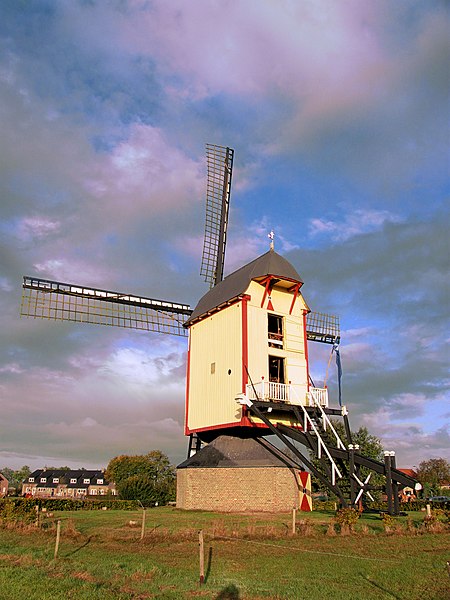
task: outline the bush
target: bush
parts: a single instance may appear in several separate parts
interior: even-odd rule
[[[397,527],[397,522],[394,516],[391,515],[387,513],[381,513],[380,515],[383,522],[383,526],[386,533],[391,533],[395,531]]]
[[[399,510],[403,512],[414,511],[420,511],[425,509],[427,504],[431,504],[433,507],[433,503],[421,499],[416,500],[405,503],[399,503]],[[367,508],[377,511],[388,511],[387,502],[378,501],[368,503]]]
[[[324,511],[336,511],[337,502],[333,500],[319,501],[317,501],[313,499],[313,510]]]
[[[336,523],[340,525],[341,530],[347,528],[351,531],[353,531],[354,527],[360,516],[360,512],[353,508],[347,507],[348,508],[343,508],[337,511],[334,519]]]
[[[45,508],[48,511],[65,511],[88,510],[100,510],[104,507],[111,510],[135,510],[140,507],[139,502],[132,500],[107,499],[101,500],[61,498],[2,498],[0,501],[0,519],[11,521],[15,519],[24,522],[32,522],[36,517],[36,506],[38,506],[40,511]]]
[[[36,521],[36,503],[27,501],[26,499],[18,498],[10,498],[6,499],[0,499],[0,519],[3,524],[30,524]]]

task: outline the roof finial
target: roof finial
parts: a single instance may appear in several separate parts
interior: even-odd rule
[[[274,235],[275,235],[273,230],[270,230],[272,231],[268,234],[268,238],[271,240],[270,245],[270,250],[274,250]]]

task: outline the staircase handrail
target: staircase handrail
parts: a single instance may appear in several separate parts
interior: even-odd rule
[[[311,396],[313,399],[315,407],[319,408],[323,422],[323,428],[326,432],[327,426],[330,428],[336,439],[337,447],[346,450],[346,447],[340,438],[331,421],[321,405],[320,402],[316,401],[315,394],[311,387],[310,392]]]
[[[314,423],[311,419],[303,404],[296,405],[302,408],[304,419],[304,431],[308,430],[307,424],[309,424],[312,429],[316,435],[318,443],[317,455],[320,460],[322,453],[321,449],[323,448],[331,464],[332,472],[332,483],[334,486],[336,479],[336,473],[340,480],[342,475],[339,469],[329,451],[319,432]]]

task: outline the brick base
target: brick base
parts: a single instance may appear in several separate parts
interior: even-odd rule
[[[284,467],[247,467],[231,468],[183,468],[177,470],[177,508],[189,510],[205,510],[223,512],[241,512],[245,511],[266,512],[286,512],[291,511],[293,507],[304,509],[307,503],[302,502],[305,488],[306,494],[311,499],[311,489],[310,476],[308,475],[306,489],[301,482],[298,471]]]

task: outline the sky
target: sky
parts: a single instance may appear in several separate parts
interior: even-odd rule
[[[396,454],[398,466],[408,468],[434,456],[450,458],[448,373],[449,291],[449,32],[449,4],[435,1],[361,0],[147,0],[34,0],[2,0],[0,10],[0,468],[59,466],[97,468],[106,466],[113,456],[163,450],[175,465],[186,458],[187,442],[183,432],[187,340],[166,335],[18,317],[23,274],[194,305],[209,287],[199,276],[204,227],[206,179],[205,143],[233,147],[235,153],[225,270],[227,274],[268,250],[268,232],[275,231],[275,249],[292,263],[304,280],[303,293],[312,310],[340,315],[344,402],[348,407],[352,429],[365,426]],[[325,380],[330,346],[310,344],[311,372],[317,386]],[[329,373],[330,403],[337,406],[335,368]]]

